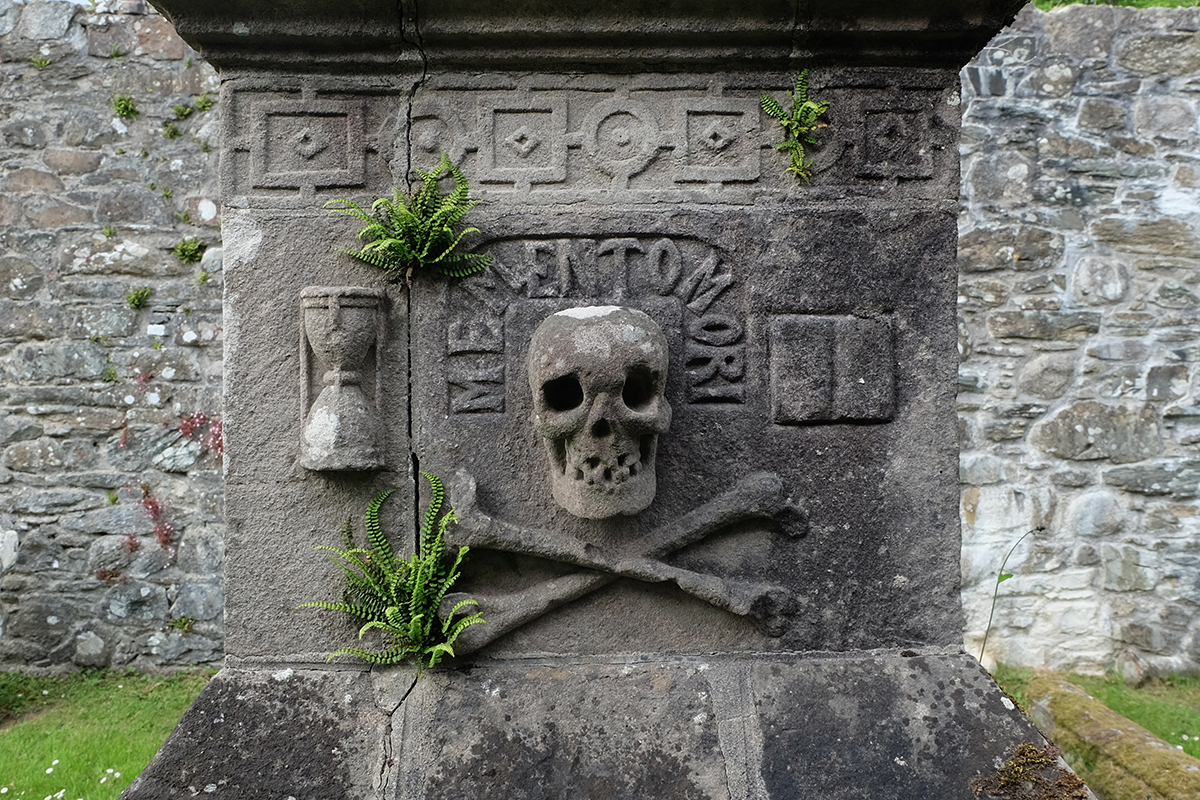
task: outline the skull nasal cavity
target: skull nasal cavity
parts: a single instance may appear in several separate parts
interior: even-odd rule
[[[635,409],[645,406],[656,395],[655,388],[657,382],[653,373],[647,368],[643,366],[635,366],[628,371],[622,393],[622,400],[627,407]]]
[[[576,376],[568,375],[546,382],[542,387],[543,400],[548,408],[559,412],[572,410],[580,406],[583,400],[583,390]]]
[[[602,438],[612,434],[612,429],[608,421],[604,419],[600,419],[593,424],[590,430],[591,435],[596,438]]]

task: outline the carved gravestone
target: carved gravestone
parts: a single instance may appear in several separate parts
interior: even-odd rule
[[[958,69],[1005,20],[1010,3],[949,2],[932,19],[894,3],[726,4],[483,4],[291,3],[286,10],[207,0],[158,4],[223,72],[223,234],[226,245],[227,663],[129,795],[327,798],[964,798],[1022,742],[1043,740],[961,647],[954,387]],[[324,660],[354,637],[350,622],[295,606],[338,594],[341,574],[313,552],[384,488],[400,488],[383,515],[396,549],[411,552],[426,494],[417,470],[440,474],[461,519],[448,536],[473,551],[458,592],[477,599],[488,623],[466,629],[454,659],[413,685],[414,669]],[[458,281],[417,273],[410,288],[335,250],[354,246],[355,221],[322,213],[322,203],[343,196],[364,204],[436,165],[442,151],[465,172],[482,203],[471,212],[473,250],[493,257],[486,270]],[[762,93],[781,99],[807,64],[815,97],[831,105],[812,148],[812,182],[788,174],[782,128],[759,108]]]

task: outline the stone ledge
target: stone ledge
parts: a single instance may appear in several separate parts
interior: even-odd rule
[[[1157,800],[1190,800],[1200,796],[1200,760],[1179,751],[1128,719],[1109,709],[1082,689],[1056,676],[1041,674],[1029,685],[1028,694],[1032,699],[1030,714],[1043,731],[1071,758],[1095,764],[1082,775],[1094,789],[1106,797],[1145,797]]]

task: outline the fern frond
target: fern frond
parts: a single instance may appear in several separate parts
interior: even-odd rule
[[[382,531],[379,521],[379,510],[383,503],[393,494],[395,490],[387,490],[377,495],[368,505],[365,516],[365,528],[369,542],[378,557],[381,568],[387,573],[395,571],[396,560],[391,547]]]
[[[760,106],[765,113],[769,116],[780,121],[788,117],[782,106],[777,100],[767,95],[760,96]]]
[[[349,654],[375,664],[393,663],[416,655],[418,675],[427,667],[436,666],[444,656],[454,657],[453,642],[466,627],[484,622],[481,612],[463,615],[463,608],[479,605],[472,599],[458,602],[442,620],[438,614],[445,596],[457,580],[469,549],[462,546],[452,560],[447,557],[445,535],[449,526],[458,520],[453,508],[443,514],[445,494],[442,482],[433,474],[425,472],[431,488],[430,502],[423,518],[416,551],[406,560],[396,559],[379,522],[379,509],[393,491],[382,492],[369,502],[365,516],[368,548],[353,547],[353,526],[347,521],[340,530],[344,549],[320,544],[345,577],[342,602],[314,601],[300,605],[345,613],[362,622],[358,634],[360,640],[370,631],[379,631],[389,645],[379,652],[357,647],[342,647],[329,657]]]
[[[491,259],[472,258],[471,269],[460,268],[446,269],[439,266],[462,242],[466,235],[478,232],[476,228],[466,228],[456,233],[466,215],[479,201],[469,199],[469,183],[461,171],[442,153],[437,167],[428,172],[417,170],[421,183],[407,196],[397,187],[393,187],[392,196],[376,198],[369,212],[349,200],[330,200],[325,206],[329,211],[351,215],[367,223],[358,232],[358,237],[367,241],[360,250],[339,249],[339,251],[394,274],[393,280],[399,280],[402,271],[407,279],[415,269],[434,266],[445,275],[460,277],[484,268]],[[439,184],[446,176],[452,177],[456,187],[444,195]]]

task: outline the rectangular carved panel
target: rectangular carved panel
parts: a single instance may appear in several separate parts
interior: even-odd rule
[[[775,423],[783,425],[846,421],[889,421],[894,414],[895,376],[891,324],[887,318],[870,318],[806,315],[777,315],[770,320],[770,386],[772,418]]]

